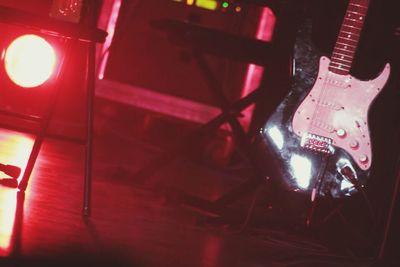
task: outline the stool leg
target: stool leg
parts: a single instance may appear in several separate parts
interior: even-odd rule
[[[83,204],[83,216],[87,217],[91,215],[91,198],[92,176],[92,152],[93,139],[92,141],[93,133],[94,111],[95,83],[95,44],[90,42],[87,46],[86,61],[87,70],[86,74],[87,88],[87,126],[86,137],[85,156],[86,154],[85,163],[84,189]]]

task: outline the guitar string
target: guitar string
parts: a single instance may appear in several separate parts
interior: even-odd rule
[[[338,129],[337,126],[333,122],[335,114],[335,105],[332,101],[338,99],[338,95],[340,88],[340,84],[336,84],[336,80],[340,83],[342,78],[346,79],[345,78],[349,70],[347,69],[350,67],[343,63],[343,60],[337,59],[341,54],[339,50],[338,44],[336,44],[330,60],[331,60],[328,66],[328,70],[325,76],[324,85],[322,89],[322,98],[319,102],[320,114],[320,122],[316,122],[317,124],[320,123],[322,128],[322,132],[327,131],[327,137],[331,137],[333,141],[335,139],[333,136]],[[344,32],[346,27],[351,24],[348,20],[349,15],[352,10],[351,2],[346,11],[344,18],[337,40],[343,39]],[[331,66],[332,61],[337,62],[341,73],[334,73],[329,70],[329,66]],[[345,44],[349,43],[352,39],[349,40],[345,39]],[[346,50],[344,55],[348,57]],[[352,53],[350,50],[350,56]],[[332,127],[333,129],[329,128]]]
[[[315,102],[316,107],[313,112],[310,122],[310,127],[312,131],[311,133],[317,134],[321,136],[318,125],[318,123],[325,121],[326,114],[326,107],[325,109],[324,104],[325,102],[327,97],[325,96],[327,95],[329,90],[328,79],[330,75],[329,71],[324,74],[324,76],[321,88],[319,89],[318,96],[316,99],[316,104]],[[317,80],[321,77],[318,75]]]
[[[312,118],[309,122],[307,128],[312,130],[313,134],[319,122],[316,122],[316,117],[318,114],[318,118],[323,122],[327,122],[326,117],[330,116],[331,112],[330,108],[336,108],[329,105],[331,99],[337,99],[331,97],[337,95],[338,88],[333,88],[332,83],[329,83],[329,79],[334,79],[336,75],[331,75],[331,71],[329,69],[330,63],[328,63],[328,68],[323,75],[323,79],[321,87],[319,88],[318,97],[311,96],[312,99],[316,99],[317,102],[315,103],[316,107],[312,113]],[[350,3],[346,11],[344,19],[345,19],[350,9]],[[321,77],[319,71],[316,78],[317,80]],[[339,34],[343,34],[342,32],[343,24]],[[306,99],[307,98],[311,92],[306,95]],[[353,53],[349,54],[353,57]],[[358,43],[357,39],[356,46]],[[337,47],[336,43],[335,50]],[[349,2],[353,3],[354,1]],[[350,71],[346,71],[347,73]]]
[[[325,115],[321,114],[325,109],[324,105],[326,97],[327,92],[326,88],[328,87],[327,82],[328,79],[330,75],[329,66],[331,65],[331,61],[328,65],[328,69],[326,73],[322,74],[321,75],[323,75],[323,79],[321,88],[319,88],[319,92],[317,93],[316,98],[311,97],[311,98],[316,100],[315,104],[316,106],[313,111],[309,124],[308,131],[310,131],[315,134],[321,135],[318,130],[317,127],[318,122],[316,120],[317,117],[320,121],[325,121],[325,119],[326,113]],[[316,83],[321,78],[319,71],[317,74],[317,79]],[[345,16],[347,16],[349,8],[350,8],[350,2],[349,5],[346,11]],[[343,28],[343,24],[339,33],[338,40]],[[335,53],[336,45],[335,48],[332,54],[333,56]],[[319,70],[321,70],[321,66],[320,67]],[[319,62],[320,66],[321,62]]]
[[[308,129],[311,133],[319,132],[319,127],[322,127],[321,131],[328,131],[328,135],[332,133],[329,129],[329,126],[335,126],[330,124],[323,125],[324,121],[325,122],[331,121],[328,120],[332,113],[332,108],[335,109],[334,104],[336,103],[331,103],[331,99],[337,99],[338,92],[337,88],[333,88],[328,82],[330,78],[335,79],[335,77],[331,75],[331,71],[328,70],[324,76],[324,80],[319,92],[318,97],[316,101],[316,106],[311,117]],[[359,34],[364,23],[364,19],[361,21],[352,21],[348,19],[355,19],[351,16],[351,12],[357,15],[355,16],[365,17],[368,6],[362,5],[363,3],[355,1],[351,1],[346,11],[344,19],[338,38],[343,35],[343,27],[349,26],[358,28],[358,24],[357,26],[356,23],[362,23],[358,33],[354,32],[354,30],[350,31],[353,35],[351,41],[354,41],[357,46],[359,35],[355,41],[354,38],[354,34]],[[346,54],[344,56],[351,57],[351,61],[353,60],[355,51],[350,51],[350,56]],[[336,48],[331,55],[336,57],[338,52],[337,53]],[[334,135],[335,130],[333,128],[333,133]],[[318,74],[317,79],[320,77]],[[346,72],[350,72],[347,69]],[[318,118],[318,121],[315,119]],[[330,65],[329,63],[328,69]]]

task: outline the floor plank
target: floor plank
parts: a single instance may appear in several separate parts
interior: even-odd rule
[[[208,267],[223,266],[370,266],[372,259],[355,257],[336,250],[312,234],[259,224],[250,225],[245,231],[240,231],[240,224],[219,223],[215,224],[203,220],[203,215],[185,206],[180,197],[180,191],[185,190],[211,200],[244,179],[218,166],[182,156],[174,158],[166,166],[140,178],[135,175],[181,138],[176,133],[184,135],[193,128],[179,124],[176,129],[164,128],[177,123],[168,122],[157,130],[148,130],[154,126],[151,121],[144,127],[145,118],[138,119],[132,113],[120,118],[123,107],[110,103],[99,102],[96,115],[96,134],[94,140],[93,189],[92,200],[92,217],[82,218],[83,175],[84,171],[84,146],[58,140],[46,139],[30,179],[25,196],[15,188],[0,185],[0,254],[3,263],[15,266],[44,266],[54,264],[60,266],[76,264],[106,266],[200,266]],[[30,136],[5,130],[0,133],[0,162],[22,166],[26,163],[32,142]],[[110,107],[117,110],[108,116],[101,107]]]

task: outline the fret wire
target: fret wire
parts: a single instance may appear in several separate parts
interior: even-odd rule
[[[364,15],[366,14],[362,13],[356,11],[348,10],[347,13],[355,14],[359,16],[361,15],[362,16],[366,16]]]
[[[351,68],[356,50],[364,23],[366,14],[368,7],[368,1],[359,1],[351,0],[347,8],[343,21],[333,52],[331,56],[331,61],[329,65],[329,70],[335,73],[342,75],[348,74]]]
[[[346,17],[344,20],[343,24],[347,24],[349,25],[356,24],[356,26],[359,26],[360,25],[361,27],[364,22],[365,21],[357,19]]]
[[[360,34],[353,32],[349,32],[344,31],[340,32],[339,36],[347,38],[352,38],[357,39],[360,35]]]
[[[343,73],[343,74],[347,74],[349,71],[350,70],[339,68],[340,67],[330,66],[330,68],[328,69],[332,70],[333,69]]]
[[[337,60],[346,61],[350,63],[351,64],[352,62],[350,61],[354,58],[350,56],[348,56],[345,58],[334,54],[331,56],[331,60],[335,60],[335,61]]]
[[[363,20],[359,20],[350,18],[346,17],[348,18],[345,18],[345,20],[348,20],[354,23],[363,23]]]
[[[356,28],[352,28],[348,27],[349,28],[342,28],[340,32],[338,33],[344,32],[344,31],[356,34],[360,34],[361,32],[361,30]]]
[[[342,25],[342,26],[346,26],[357,30],[361,30],[361,29],[363,25],[364,24],[358,25],[358,24],[356,25],[351,22],[348,22],[344,21]]]
[[[338,66],[332,65],[333,64],[329,65],[329,68],[332,68],[343,71],[349,71],[349,69],[342,68]]]
[[[362,10],[358,8],[351,7],[345,12],[350,12],[360,14],[366,14],[366,10]]]
[[[356,27],[351,25],[343,24],[343,26],[351,28],[356,29],[360,31],[361,31],[361,28]]]
[[[339,42],[336,43],[344,46],[348,46],[355,49],[357,47],[353,45],[346,43],[337,41]],[[346,50],[342,49],[340,50],[344,50],[344,51]]]
[[[338,62],[336,61],[331,61],[331,65],[334,64],[332,65],[336,65],[348,68],[349,69],[351,68],[351,64]]]
[[[342,31],[340,32],[342,33],[354,35],[357,37],[361,36],[360,35],[360,34],[354,32]]]
[[[331,64],[330,68],[337,69],[337,70],[346,71],[346,69],[344,69],[338,66],[332,66]]]
[[[338,48],[335,48],[334,51],[334,53],[339,53],[339,54],[351,57],[354,56],[355,53],[354,49],[353,51],[350,51]],[[348,55],[343,53],[342,51],[347,52],[350,54]],[[337,52],[337,50],[340,50],[340,52]]]
[[[340,67],[341,66],[346,67],[350,69],[351,67],[351,63],[350,65],[343,63],[338,63],[334,61],[331,61],[331,64],[334,64],[339,66]]]
[[[363,25],[363,21],[355,20],[354,19],[352,20],[348,18],[344,19],[344,20],[343,24],[347,25],[356,26],[361,26]]]
[[[334,52],[331,56],[331,58],[332,60],[337,59],[349,61],[350,63],[351,64],[354,57],[354,55],[348,56],[350,55],[345,55],[345,57],[341,58],[343,56],[335,53]]]
[[[359,4],[350,3],[349,5],[351,6],[355,6],[360,7],[366,9],[367,9],[367,7]]]
[[[341,64],[344,64],[346,63],[347,65],[349,62],[350,66],[352,64],[352,60],[348,60],[340,58],[341,57],[332,56],[331,60],[332,58],[332,61],[338,62],[336,61],[345,62]]]
[[[348,55],[334,51],[333,54],[333,56],[338,55],[350,58],[353,58],[354,54]]]
[[[357,33],[359,33],[361,32],[361,27],[362,29],[363,24],[359,25],[357,25],[353,23],[343,23],[343,25],[342,26],[349,27],[347,29],[343,29],[343,27],[341,29],[342,32],[344,30]]]
[[[347,38],[340,36],[337,37],[343,39],[357,43],[357,40],[355,40]]]
[[[329,70],[334,69],[341,72],[340,74],[346,74],[350,72],[350,70],[348,69],[344,69],[339,67],[331,66],[330,66]]]
[[[338,49],[344,52],[353,53],[354,53],[356,49],[354,48],[356,47],[348,48],[336,46],[335,49],[337,48]]]

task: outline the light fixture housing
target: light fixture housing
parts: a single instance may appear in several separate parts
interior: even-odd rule
[[[45,83],[50,78],[54,71],[56,64],[56,53],[52,45],[43,38],[34,34],[25,34],[16,38],[9,44],[4,53],[4,59],[5,71],[12,82],[21,87],[26,88],[32,88],[37,87]]]

